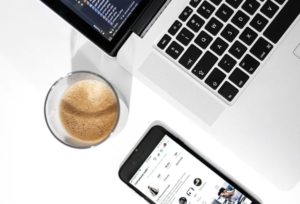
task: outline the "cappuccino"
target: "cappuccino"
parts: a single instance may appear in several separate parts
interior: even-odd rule
[[[117,97],[114,91],[109,85],[97,80],[88,79],[77,82],[68,88],[65,92],[60,103],[60,119],[65,129],[73,139],[83,143],[91,144],[95,144],[99,143],[108,137],[114,129],[118,121],[119,115],[119,106]]]

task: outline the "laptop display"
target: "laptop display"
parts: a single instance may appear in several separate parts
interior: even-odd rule
[[[115,0],[61,0],[63,4],[64,4],[73,11],[91,26],[103,36],[108,40],[111,41],[122,26],[127,20],[139,5],[142,0],[121,0],[123,1]]]

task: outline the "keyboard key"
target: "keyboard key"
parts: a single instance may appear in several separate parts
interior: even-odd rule
[[[267,1],[261,9],[260,11],[268,17],[270,18],[274,18],[273,17],[279,9],[279,6],[278,6],[274,3],[271,1]]]
[[[248,27],[247,27],[240,36],[239,38],[245,43],[250,46],[255,40],[258,36],[258,34],[250,28]]]
[[[291,1],[292,0],[288,1],[287,2],[283,8],[275,18],[269,26],[264,33],[265,36],[274,43],[277,43],[288,29],[294,21],[298,16],[300,12],[300,2],[299,0],[295,0]]]
[[[226,53],[219,63],[218,66],[224,70],[225,72],[229,73],[234,67],[237,63],[237,61],[232,58],[232,57],[227,54]]]
[[[239,33],[239,32],[235,27],[230,24],[228,24],[221,33],[221,36],[225,38],[227,41],[232,42],[233,42],[233,41]]]
[[[248,14],[253,15],[257,10],[260,6],[260,3],[255,0],[246,0],[246,2],[242,5],[242,9],[246,11]]]
[[[238,68],[236,68],[231,75],[230,74],[229,80],[239,87],[242,88],[249,79],[249,76],[243,72],[243,71]]]
[[[275,0],[277,3],[282,5],[283,3],[284,5],[285,0]]]
[[[259,59],[262,60],[264,60],[273,48],[273,45],[267,41],[263,38],[261,37],[255,44],[250,51],[251,53]]]
[[[223,1],[221,0],[209,0],[212,2],[216,5],[218,5]]]
[[[176,20],[173,24],[169,29],[168,31],[171,35],[175,35],[180,29],[182,27],[182,23]]]
[[[191,6],[195,8],[200,4],[201,0],[191,0],[190,3]]]
[[[251,18],[244,13],[245,12],[239,11],[238,11],[233,18],[232,21],[236,26],[242,29],[250,19]]]
[[[177,59],[180,55],[183,52],[184,48],[176,42],[173,41],[170,45],[166,51],[166,53],[172,57],[173,59]]]
[[[210,48],[213,51],[218,55],[220,56],[223,55],[223,54],[229,46],[225,41],[218,37],[214,42]]]
[[[171,37],[167,35],[164,35],[163,37],[159,42],[157,46],[161,49],[165,49],[167,45],[168,45],[171,40]]]
[[[242,68],[250,74],[253,74],[259,66],[261,64],[258,61],[248,54],[247,54],[241,62],[240,64],[241,68]]]
[[[225,74],[221,71],[219,69],[215,68],[207,78],[205,81],[205,83],[211,87],[211,88],[215,90],[219,87],[226,77],[226,74]]]
[[[224,97],[227,101],[231,102],[238,93],[239,92],[238,89],[233,86],[233,85],[226,81],[221,87],[218,92],[220,95]]]
[[[181,20],[184,22],[189,18],[193,11],[190,7],[186,7],[180,15],[179,18]]]
[[[231,8],[224,4],[223,3],[216,13],[216,16],[224,22],[227,22],[234,12]]]
[[[236,41],[229,50],[229,51],[232,55],[238,59],[241,59],[244,54],[247,50],[247,47],[246,47],[241,43],[238,41]]]
[[[188,45],[191,42],[195,35],[187,29],[185,28],[183,28],[180,32],[176,38],[176,39],[184,45]]]
[[[195,13],[188,22],[187,25],[187,26],[195,32],[198,32],[205,23],[205,21],[197,15]]]
[[[265,28],[268,23],[268,20],[260,14],[257,14],[250,23],[250,25],[258,31],[260,32]]]
[[[202,52],[200,49],[198,49],[195,45],[191,45],[183,55],[179,61],[179,63],[187,69],[190,69],[195,63],[199,58],[201,56]]]
[[[195,43],[201,47],[201,48],[206,49],[211,42],[212,42],[213,38],[208,34],[204,31],[201,31],[197,38],[195,39]]]
[[[204,1],[200,6],[197,11],[200,15],[207,19],[209,18],[214,11],[215,9],[215,7],[211,4],[206,1]]]
[[[227,0],[225,1],[233,7],[236,8],[240,7],[238,6],[244,1],[242,0]]]
[[[218,58],[213,54],[209,51],[208,50],[196,65],[195,67],[192,71],[192,73],[200,79],[204,79],[205,77],[213,67],[218,60]]]
[[[207,31],[208,31],[213,35],[217,35],[222,28],[223,26],[223,24],[215,18],[213,16],[210,21],[209,21],[205,27]]]

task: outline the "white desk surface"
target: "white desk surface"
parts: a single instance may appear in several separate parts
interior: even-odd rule
[[[0,10],[0,58],[1,82],[0,91],[1,97],[0,106],[1,110],[0,119],[0,204],[32,203],[37,204],[70,203],[74,204],[85,203],[93,204],[106,203],[134,203],[138,204],[146,202],[119,180],[117,173],[120,164],[126,155],[151,123],[156,120],[161,120],[182,136],[202,155],[217,164],[229,175],[237,180],[257,195],[265,203],[300,203],[300,184],[289,191],[282,191],[278,189],[236,156],[206,133],[195,123],[183,115],[157,95],[138,81],[134,80],[132,92],[130,114],[127,126],[119,135],[115,135],[98,147],[86,150],[80,150],[69,148],[56,141],[47,129],[44,119],[43,111],[44,99],[49,87],[55,80],[71,71],[70,65],[69,40],[70,26],[55,15],[37,0],[28,0],[24,1],[3,1]]]

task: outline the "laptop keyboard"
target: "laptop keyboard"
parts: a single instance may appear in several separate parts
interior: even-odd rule
[[[191,0],[185,8],[159,41],[157,45],[158,49],[203,85],[228,104],[231,105],[238,97],[249,82],[253,77],[262,63],[273,49],[290,26],[297,17],[299,13],[300,4],[300,0]]]

